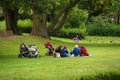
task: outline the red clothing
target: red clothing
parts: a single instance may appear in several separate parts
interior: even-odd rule
[[[53,55],[54,48],[52,46],[50,42],[46,42],[45,44],[46,48],[50,49],[49,50],[47,55]]]
[[[52,46],[50,42],[46,42],[45,45],[47,48],[51,46]]]
[[[89,56],[89,55],[86,49],[81,47],[81,54],[83,54],[85,56]]]

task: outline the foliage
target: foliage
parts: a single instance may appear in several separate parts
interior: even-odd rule
[[[111,0],[111,5],[113,5],[109,7],[109,10],[114,13],[115,12],[118,10],[120,10],[120,0]]]
[[[0,6],[0,20],[4,20],[2,9]]]
[[[30,8],[28,8],[20,7],[19,12],[18,10],[19,14],[19,19],[29,19],[27,18],[32,19],[32,13]]]
[[[98,16],[99,17],[94,18],[90,18],[90,19],[92,26],[97,26],[97,27],[91,27],[90,29],[86,29],[88,30],[88,34],[93,35],[112,35],[119,36],[119,29],[115,26],[116,27],[112,27],[111,23],[112,23],[111,19],[108,17],[99,16],[101,13],[108,14],[112,13],[112,17],[114,14],[114,12],[120,8],[119,2],[120,0],[80,0],[80,1],[79,5],[75,7],[71,10],[69,15],[68,16],[68,20],[67,18],[65,25],[63,26],[69,30],[67,31],[65,31],[65,29],[62,30],[55,35],[62,37],[61,36],[70,38],[75,34],[80,34],[78,35],[82,37],[80,38],[84,38],[85,33],[86,35],[86,30],[80,31],[82,30],[77,30],[78,27],[79,28],[88,20],[86,19],[92,16]],[[73,0],[35,0],[37,1],[29,0],[4,0],[0,1],[0,17],[2,14],[1,6],[2,8],[5,5],[7,5],[7,7],[13,10],[16,8],[19,9],[19,18],[21,19],[32,18],[32,10],[36,10],[34,11],[39,14],[40,19],[44,18],[44,15],[47,14],[49,23],[53,20],[53,19],[58,13],[61,9],[69,3],[75,1]],[[20,32],[30,32],[31,30],[31,25],[25,25],[26,27],[20,27],[18,28],[22,31]],[[72,31],[72,30],[72,28],[77,28],[73,30],[75,30],[76,31]],[[3,26],[0,26],[0,29],[3,29]],[[99,26],[101,27],[97,28]],[[17,25],[20,26],[22,25]],[[111,27],[106,27],[109,26]],[[69,29],[70,27],[71,29]],[[103,34],[102,32],[103,30]],[[64,34],[66,35],[63,35]]]
[[[102,16],[104,15],[101,15],[97,17],[92,17],[91,19],[91,23],[87,25],[87,31],[88,35],[93,35],[106,36],[120,36],[119,32],[120,33],[119,25],[117,25],[113,24],[112,18],[107,16],[108,15]]]
[[[84,39],[86,34],[86,28],[83,26],[82,26],[78,28],[63,28],[56,34],[54,36],[65,38],[72,38],[76,35],[78,35],[80,39]]]
[[[84,43],[84,41],[77,44],[83,45],[87,48],[88,52],[95,55],[95,56],[84,57],[64,58],[53,58],[53,56],[45,56],[45,54],[47,51],[47,50],[44,45],[44,44],[46,41],[50,41],[55,49],[59,44],[64,46],[65,44],[68,48],[68,50],[69,50],[73,49],[75,44],[70,38],[68,42],[67,42],[65,38],[64,41],[61,41],[61,39],[58,41],[51,39],[53,40],[50,40],[35,36],[24,35],[19,38],[0,38],[0,76],[1,80],[47,80],[81,80],[85,79],[90,80],[105,80],[106,78],[114,80],[119,80],[120,74],[120,59],[118,55],[119,55],[120,49],[120,41],[116,44],[117,43],[110,44],[112,43]],[[32,57],[31,59],[25,58],[20,58],[22,59],[17,58],[17,56],[19,52],[19,44],[24,42],[26,44],[36,44],[39,50],[43,57],[34,59]],[[120,38],[118,37],[111,37],[108,39],[108,36],[103,38],[104,40],[109,39],[108,40],[112,39],[117,40],[117,39],[120,40]],[[91,36],[88,37],[88,39],[92,39],[94,42],[94,38]],[[100,38],[98,37],[96,36],[96,38]]]
[[[88,16],[87,11],[82,10],[78,9],[78,6],[74,7],[69,13],[71,14],[69,14],[64,26],[66,28],[79,28],[81,25],[82,27],[82,25],[86,20]]]
[[[26,19],[24,20],[18,20],[18,24],[20,32],[25,33],[30,33],[32,29],[32,21],[30,19]]]
[[[119,0],[82,0],[80,4],[79,3],[79,8],[84,10],[88,10],[88,15],[89,13],[87,21],[85,22],[88,23],[90,18],[94,16],[98,16],[103,13],[106,14],[111,14],[111,12],[113,16],[118,9],[116,8],[120,7],[118,5],[119,4]],[[117,2],[118,4],[115,3]],[[114,6],[116,5],[118,6]]]
[[[6,29],[5,26],[5,21],[0,21],[0,31],[4,31]]]

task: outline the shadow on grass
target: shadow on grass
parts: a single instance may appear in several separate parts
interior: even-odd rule
[[[86,76],[79,78],[74,79],[76,80],[120,80],[120,72],[109,72],[107,73],[101,73],[95,76]]]

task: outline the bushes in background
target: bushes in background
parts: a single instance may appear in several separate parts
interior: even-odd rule
[[[53,35],[57,37],[69,38],[73,38],[75,36],[73,35],[78,35],[80,39],[84,39],[86,34],[86,28],[84,27],[80,28],[62,28],[57,34]]]
[[[32,21],[30,19],[27,19],[23,20],[18,20],[18,27],[20,31],[20,32],[25,33],[30,33],[32,29]]]
[[[116,25],[112,22],[112,18],[108,18],[108,16],[104,15],[106,16],[101,15],[97,17],[93,17],[92,16],[91,21],[88,25],[87,23],[87,28],[86,26],[88,35],[97,36],[120,36],[120,28],[119,27],[120,25]]]
[[[97,36],[120,36],[120,30],[119,25],[103,26],[98,26],[93,24],[89,24],[87,27],[87,29],[88,35]]]

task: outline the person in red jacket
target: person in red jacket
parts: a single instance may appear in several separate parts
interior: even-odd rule
[[[81,46],[81,54],[84,56],[89,56],[89,54],[85,47],[83,46]]]

